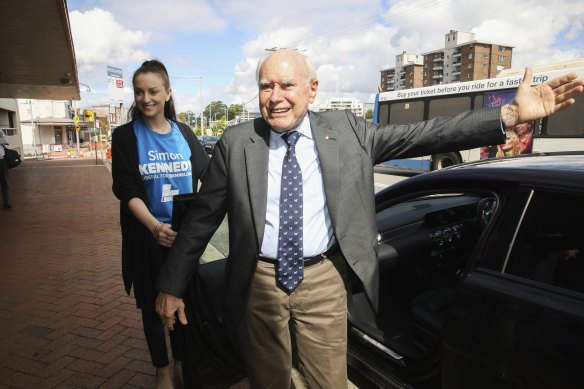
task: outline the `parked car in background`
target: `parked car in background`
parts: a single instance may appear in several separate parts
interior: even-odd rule
[[[218,142],[219,138],[215,136],[202,136],[198,138],[205,150],[209,155],[211,155],[214,149],[216,143]]]
[[[372,308],[357,278],[348,280],[348,354],[349,378],[360,388],[581,388],[584,383],[584,231],[584,155],[539,156],[490,160],[457,166],[405,179],[376,194],[376,218],[378,230],[379,304],[377,311]],[[188,347],[203,352],[206,361],[223,374],[218,376],[240,378],[243,373],[241,362],[221,331],[221,294],[226,260],[221,260],[199,265],[198,280],[185,296],[193,341]]]

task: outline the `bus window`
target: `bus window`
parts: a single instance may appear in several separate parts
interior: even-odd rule
[[[388,103],[382,104],[384,103],[380,103],[379,105],[378,122],[380,124],[388,124],[389,120],[388,118],[389,116],[389,108],[390,104]]]
[[[576,98],[576,103],[562,111],[559,112],[548,117],[546,135],[553,137],[584,137],[584,122],[582,113],[584,109],[584,99],[580,98]]]
[[[390,114],[390,124],[398,125],[399,124],[407,124],[412,123],[419,122],[424,120],[424,101],[411,101],[409,102],[396,102],[391,105]]]
[[[482,94],[475,96],[474,104],[474,108],[472,109],[480,109],[482,106],[483,108],[484,97]]]
[[[462,97],[443,98],[439,99],[431,100],[429,106],[429,112],[428,119],[430,119],[441,116],[453,116],[460,113],[471,109],[471,100],[470,96],[460,96]]]

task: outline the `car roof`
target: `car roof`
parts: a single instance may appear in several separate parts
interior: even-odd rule
[[[494,168],[492,169],[521,169],[545,171],[565,171],[584,172],[584,154],[555,155],[541,154],[535,155],[506,158],[490,159],[454,166],[450,169]]]
[[[446,189],[456,187],[471,187],[495,189],[517,185],[527,185],[543,187],[552,187],[584,191],[584,155],[547,155],[524,156],[486,160],[470,163],[462,164],[431,172],[418,175],[396,183],[384,190],[379,192],[380,197],[387,198],[385,193],[393,193],[389,196],[401,196],[413,191],[429,189],[441,187]]]

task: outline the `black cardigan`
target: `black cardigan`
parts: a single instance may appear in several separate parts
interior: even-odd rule
[[[147,291],[137,290],[144,288],[154,288],[154,283],[158,269],[152,267],[153,262],[149,259],[153,254],[147,251],[152,248],[152,234],[141,222],[137,220],[129,210],[128,203],[134,197],[140,198],[149,208],[149,203],[141,177],[139,172],[137,142],[132,121],[116,128],[112,135],[112,160],[113,192],[120,201],[120,222],[122,234],[122,274],[126,291],[129,295],[133,283],[135,296],[139,309],[154,302],[145,300],[151,300],[154,290]],[[187,125],[177,122],[178,127],[186,140],[191,150],[192,177],[194,191],[197,187],[197,181],[202,177],[206,170],[209,162],[209,157],[196,137]]]

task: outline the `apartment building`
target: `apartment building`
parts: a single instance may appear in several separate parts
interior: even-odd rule
[[[326,100],[326,102],[318,105],[318,111],[321,112],[336,110],[343,110],[348,109],[352,111],[356,116],[360,117],[364,117],[364,103],[357,100],[353,98],[336,98],[332,99]]]
[[[445,37],[445,47],[422,54],[421,67],[416,61],[412,61],[412,55],[407,56],[408,63],[403,63],[404,59],[396,58],[396,67],[381,69],[381,91],[390,91],[442,84],[491,78],[496,77],[499,72],[511,67],[513,46],[477,40],[475,33],[451,30]],[[390,79],[392,75],[396,80],[392,83]]]
[[[396,56],[395,67],[388,67],[381,70],[381,87],[382,91],[392,91],[412,88],[417,86],[421,86],[423,74],[423,55],[409,54],[405,51],[403,53]]]

